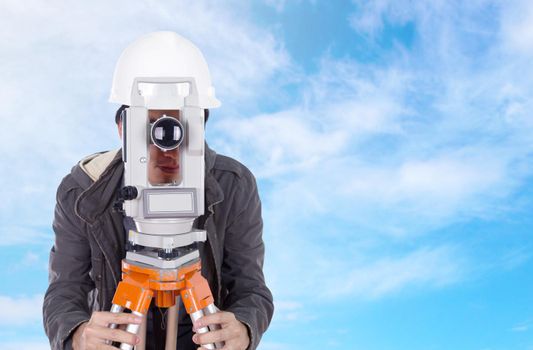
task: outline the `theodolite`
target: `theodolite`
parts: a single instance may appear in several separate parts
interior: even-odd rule
[[[206,231],[194,228],[195,219],[204,214],[204,110],[199,102],[199,96],[195,79],[191,77],[139,77],[134,79],[131,94],[131,103],[122,116],[122,129],[124,172],[124,185],[121,189],[119,205],[123,207],[125,216],[133,220],[135,227],[129,230],[126,256],[122,263],[122,279],[116,290],[111,311],[116,313],[128,310],[139,316],[146,317],[152,298],[157,307],[168,308],[166,349],[176,349],[177,319],[179,297],[193,322],[205,315],[218,312],[208,282],[201,274],[201,263],[197,243],[206,241]],[[128,324],[125,331],[136,334],[145,332],[145,328],[135,324]],[[173,163],[159,164],[156,157],[179,159]],[[219,328],[218,324],[196,330],[198,334]],[[224,344],[210,344],[202,346],[208,349],[220,349]],[[158,119],[150,120],[151,111],[168,111],[158,114]],[[119,349],[132,349],[131,345],[122,343]],[[136,349],[144,349],[142,342]],[[111,324],[110,328],[116,328],[117,324]],[[142,340],[145,334],[140,334]]]

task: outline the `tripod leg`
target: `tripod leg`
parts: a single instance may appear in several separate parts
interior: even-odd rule
[[[166,337],[165,350],[175,350],[177,343],[178,322],[179,298],[177,296],[175,305],[171,306],[167,311],[166,330]]]
[[[145,350],[146,345],[147,325],[147,318],[144,314],[143,319],[143,320],[140,326],[138,334],[140,338],[140,343],[135,346],[135,350]]]
[[[121,313],[124,309],[123,307],[117,304],[112,304],[112,308],[111,306],[110,312],[115,313]],[[118,326],[117,324],[113,323],[109,324],[108,327],[112,329],[116,329]],[[107,345],[111,345],[112,343],[111,341],[107,340],[105,342]]]
[[[112,311],[117,311],[119,312],[126,308],[130,309],[134,315],[144,318],[147,313],[153,294],[153,291],[148,288],[148,276],[142,275],[134,279],[127,276],[118,285],[113,298],[113,306]],[[126,331],[133,334],[137,334],[140,327],[140,324],[128,324],[126,327]],[[132,350],[134,346],[124,343],[120,344],[120,349],[125,350]]]
[[[183,300],[186,311],[188,312],[193,322],[195,322],[206,314],[214,313],[218,311],[214,305],[214,300],[210,289],[206,279],[201,275],[200,271],[196,271],[193,275],[189,277],[186,284],[187,288],[181,291],[181,296]],[[218,344],[202,344],[202,347],[209,349],[220,349],[225,345],[217,343]],[[199,329],[195,332],[202,334],[215,329],[216,326],[221,327],[217,325],[212,328],[206,326]]]
[[[209,315],[214,314],[220,311],[214,304],[213,302],[206,307],[201,311],[203,311],[205,315]],[[218,330],[222,327],[218,324],[212,324],[208,326],[210,331]],[[215,343],[215,349],[219,349],[223,347],[225,343]]]
[[[205,326],[196,330],[196,333],[201,334],[203,334],[213,330],[220,329],[220,325],[211,325],[209,326]],[[202,344],[202,348],[203,347],[209,350],[221,349],[224,345],[224,343],[216,343],[212,344]],[[206,315],[203,310],[206,310],[204,309],[195,312],[191,314],[190,315],[192,321],[195,322],[202,317]]]
[[[123,311],[124,309],[123,307],[117,304],[112,304],[112,306],[110,312],[115,313],[119,313]],[[112,329],[116,329],[118,325],[113,323],[111,325],[110,323],[108,327]]]
[[[191,319],[193,322],[194,323],[195,322],[199,319],[204,316],[204,312],[202,310],[198,310],[198,311],[191,313],[190,314]],[[209,330],[210,329],[206,326],[196,330],[196,333],[201,334],[207,333]],[[211,345],[213,344],[210,344],[206,345],[201,345],[204,347],[208,349],[215,349],[207,346]]]
[[[126,331],[133,334],[137,334],[139,330],[140,326],[139,324],[128,324],[126,328]],[[123,350],[132,350],[133,348],[134,347],[128,344],[123,343],[120,345],[120,349]],[[133,314],[140,317],[144,317],[145,315],[142,314],[142,313],[134,311],[132,311],[132,315]]]

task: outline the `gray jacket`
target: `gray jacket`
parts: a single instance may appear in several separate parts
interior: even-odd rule
[[[88,320],[93,310],[109,310],[116,287],[121,277],[121,260],[125,255],[125,239],[122,214],[112,210],[117,190],[121,186],[123,171],[122,152],[101,154],[100,158],[109,159],[99,171],[88,171],[92,163],[88,161],[81,161],[62,181],[58,189],[54,220],[55,242],[50,254],[49,273],[49,286],[45,295],[43,309],[44,326],[53,349],[71,349],[71,333],[81,323]],[[271,293],[265,284],[263,273],[264,246],[262,236],[261,206],[254,177],[247,168],[233,159],[217,154],[206,146],[205,162],[206,166],[205,189],[206,217],[203,226],[207,232],[208,240],[199,247],[202,260],[202,274],[207,278],[217,305],[223,310],[230,311],[248,327],[251,342],[250,349],[255,349],[269,324],[273,313],[273,301]]]

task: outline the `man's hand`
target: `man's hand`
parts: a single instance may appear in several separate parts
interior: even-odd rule
[[[221,329],[201,334],[196,334],[193,336],[193,340],[197,345],[221,342],[225,342],[224,350],[245,350],[249,345],[250,341],[247,328],[243,323],[236,319],[234,313],[221,311],[214,314],[205,316],[197,320],[194,324],[193,330],[196,330],[202,327],[213,324],[219,324]],[[203,347],[200,347],[201,350],[207,350]]]
[[[100,312],[93,312],[89,321],[81,324],[76,330],[73,335],[73,342],[72,346],[73,350],[78,350],[107,349],[111,350],[116,348],[110,345],[106,344],[106,340],[135,345],[140,341],[139,337],[124,330],[107,328],[112,323],[120,325],[133,324],[141,324],[143,318],[130,314],[122,313]]]

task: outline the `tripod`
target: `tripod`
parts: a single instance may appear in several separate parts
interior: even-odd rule
[[[137,316],[146,316],[151,300],[155,297],[155,303],[157,307],[169,308],[167,315],[167,334],[165,350],[176,350],[178,298],[182,299],[186,311],[194,322],[205,315],[216,313],[218,310],[214,304],[212,293],[206,280],[201,274],[201,263],[198,257],[178,267],[172,268],[162,268],[151,266],[147,264],[128,260],[127,258],[122,261],[123,280],[119,283],[113,299],[111,312],[118,313],[128,309]],[[197,333],[205,333],[211,330],[221,329],[219,325],[210,325],[198,329]],[[127,332],[137,334],[141,325],[135,324],[129,324],[126,328]],[[223,347],[223,343],[201,345],[208,349],[219,349]],[[119,349],[128,350],[133,349],[132,345],[122,343]],[[136,346],[136,350],[144,350],[144,342]],[[116,328],[117,324],[111,324],[109,328]],[[141,339],[145,340],[145,334],[141,334]],[[145,326],[143,330],[141,333],[145,333]]]

